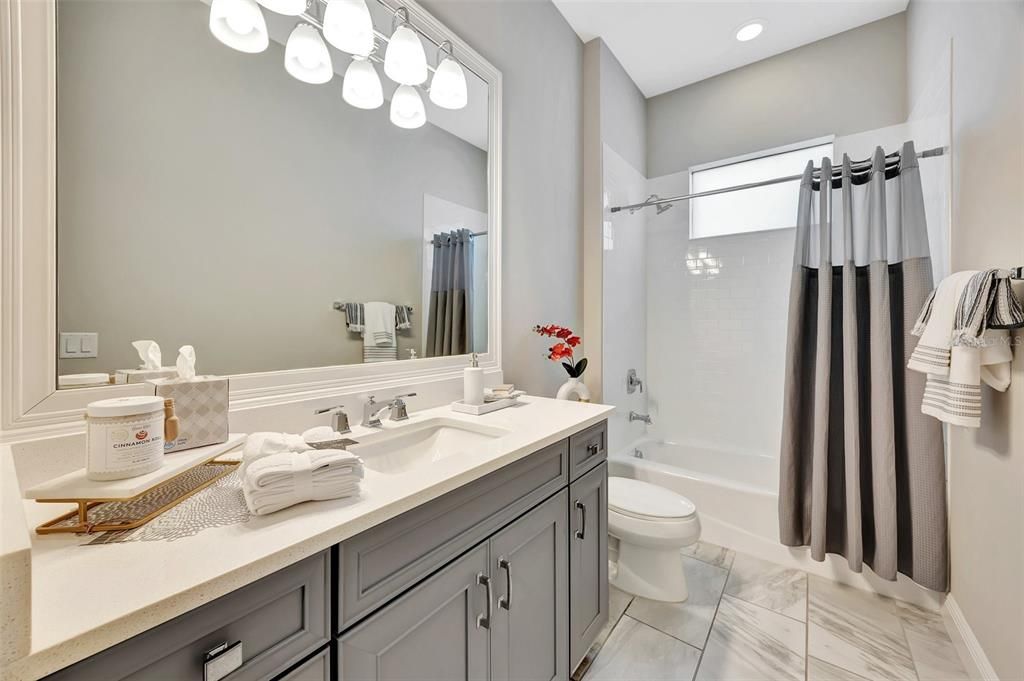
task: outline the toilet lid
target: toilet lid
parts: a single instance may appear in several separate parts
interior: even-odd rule
[[[629,478],[609,477],[609,507],[619,512],[633,516],[653,518],[684,518],[696,514],[696,507],[690,500],[668,489],[649,483]]]

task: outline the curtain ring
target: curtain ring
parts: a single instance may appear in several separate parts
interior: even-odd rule
[[[403,6],[399,6],[394,12],[392,23],[392,35],[399,26],[410,24],[410,19],[408,9]]]

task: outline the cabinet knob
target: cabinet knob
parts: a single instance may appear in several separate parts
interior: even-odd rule
[[[594,456],[598,454],[600,450],[600,445],[597,443],[591,443],[587,445],[587,452],[589,456]]]
[[[204,681],[219,681],[243,665],[243,649],[241,640],[231,644],[224,642],[206,652],[204,660]]]

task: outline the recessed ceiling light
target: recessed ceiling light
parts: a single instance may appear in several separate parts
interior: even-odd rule
[[[752,21],[745,24],[738,29],[735,36],[738,41],[744,42],[752,40],[760,35],[764,29],[764,25],[759,21]]]

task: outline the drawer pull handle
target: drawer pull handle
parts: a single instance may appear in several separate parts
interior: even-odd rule
[[[204,662],[204,681],[219,681],[243,665],[243,649],[241,640],[232,644],[222,643],[206,652]]]
[[[586,505],[577,499],[575,502],[575,506],[581,513],[580,529],[576,530],[575,535],[576,538],[582,540],[585,538],[586,521]]]
[[[600,445],[597,443],[592,443],[587,445],[587,452],[589,456],[595,456],[599,453],[600,449]]]
[[[482,573],[477,573],[477,584],[485,586],[486,590],[486,605],[485,614],[477,615],[477,628],[481,628],[490,629],[490,625],[492,614],[492,583],[490,578],[486,575]]]
[[[509,611],[511,607],[511,570],[510,561],[503,557],[500,557],[498,563],[499,567],[505,571],[506,579],[506,595],[498,599],[498,607]]]

